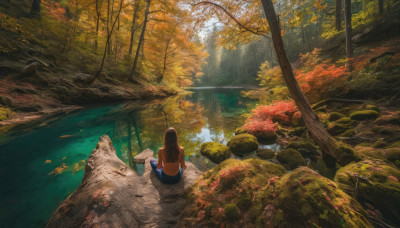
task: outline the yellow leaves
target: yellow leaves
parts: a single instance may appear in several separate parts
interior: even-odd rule
[[[47,160],[43,163],[46,164],[48,164],[52,162],[51,160]]]
[[[324,10],[322,9],[326,8],[327,4],[325,3],[324,5],[323,0],[315,0],[314,4],[313,4],[316,9],[319,10]]]
[[[61,174],[66,171],[69,167],[70,166],[68,166],[64,163],[63,163],[58,167],[56,168],[47,175],[52,175],[56,176]]]

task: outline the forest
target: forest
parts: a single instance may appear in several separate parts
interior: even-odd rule
[[[0,0],[0,172],[3,182],[0,197],[0,227],[331,227],[364,227],[393,228],[400,225],[400,0],[43,0]]]

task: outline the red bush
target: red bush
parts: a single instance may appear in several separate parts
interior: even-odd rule
[[[273,123],[271,119],[268,119],[264,121],[255,120],[248,122],[243,126],[243,129],[254,135],[262,135],[274,133],[276,132],[277,128],[276,124]]]
[[[292,115],[293,115],[293,113],[297,111],[297,108],[293,101],[276,101],[271,104],[267,106],[263,105],[257,106],[257,108],[253,109],[252,112],[251,116],[248,118],[248,122],[258,121],[259,122],[265,121],[269,119],[270,120],[284,124],[289,123]]]

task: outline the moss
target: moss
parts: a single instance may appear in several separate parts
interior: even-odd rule
[[[306,165],[305,161],[300,152],[294,149],[288,148],[290,149],[281,150],[283,151],[278,152],[277,157],[278,161],[284,165],[288,170],[291,170],[296,168],[300,166],[304,166]]]
[[[10,118],[12,114],[12,113],[11,109],[10,109],[6,107],[1,107],[0,105],[0,121],[6,120]]]
[[[291,148],[296,150],[302,153],[303,154],[308,154],[308,155],[312,154],[316,154],[318,149],[311,141],[305,140],[300,140],[297,140],[289,142],[286,148]]]
[[[275,227],[279,228],[284,227],[373,227],[365,217],[365,212],[360,204],[351,197],[337,187],[334,182],[320,175],[307,167],[300,167],[284,175],[278,180],[267,185],[256,195],[256,200],[260,203],[250,210],[258,215],[259,225],[263,227]]]
[[[241,134],[250,133],[248,131],[241,128],[236,128],[234,132],[236,136],[237,135]]]
[[[345,117],[345,115],[341,113],[337,112],[331,112],[329,116],[329,121],[335,121],[341,118]]]
[[[226,204],[224,208],[225,215],[228,221],[232,221],[240,219],[239,218],[239,214],[238,209],[236,205],[237,204]]]
[[[383,125],[385,124],[400,125],[400,116],[398,112],[396,113],[382,116],[375,120],[375,124],[379,124]]]
[[[290,129],[289,135],[301,136],[307,129],[306,127],[294,127],[291,131]]]
[[[364,110],[360,111],[351,112],[350,117],[352,120],[364,120],[371,119],[375,120],[378,116],[379,118],[379,112],[378,112],[374,110]]]
[[[335,176],[335,180],[339,185],[340,188],[349,194],[357,198],[362,204],[367,202],[382,212],[383,216],[399,225],[400,219],[400,170],[397,169],[378,159],[367,158],[365,160],[345,166],[338,170]]]
[[[230,148],[222,144],[215,142],[208,142],[201,145],[200,150],[201,154],[205,156],[215,163],[217,163],[217,164],[227,159],[231,156],[231,153]]]
[[[389,146],[389,144],[383,140],[381,139],[377,140],[373,145],[374,148],[383,148]]]
[[[230,149],[235,155],[242,156],[254,151],[257,150],[258,146],[258,142],[256,137],[252,135],[248,134],[241,134],[233,137],[227,144],[227,145]]]
[[[324,162],[322,158],[319,158],[318,160],[317,158],[316,167],[317,165],[316,169],[320,175],[321,175],[330,179],[333,179],[335,175],[336,171],[335,169],[329,169]]]
[[[380,112],[379,108],[375,105],[366,105],[365,109],[369,110],[373,110],[377,112]]]
[[[258,149],[257,152],[257,156],[258,156],[263,159],[272,159],[275,155],[275,151],[274,151],[270,149]]]
[[[398,164],[400,161],[400,148],[392,148],[380,149],[376,149],[369,147],[370,148],[366,147],[367,148],[363,148],[356,151],[357,155],[363,158],[374,158],[381,159],[389,163],[391,163],[399,168],[400,168]]]
[[[320,107],[316,109],[315,110],[316,114],[318,112],[326,112],[326,107],[322,106],[323,107]]]
[[[351,118],[347,117],[343,117],[339,119],[338,118],[335,122],[337,123],[344,124],[351,124],[352,122]]]
[[[368,142],[364,142],[359,144],[356,146],[364,147],[368,147],[372,146],[372,143]]]
[[[384,135],[393,135],[397,133],[399,133],[399,132],[392,128],[386,127],[375,127],[371,130],[373,130],[373,132],[378,133]]]
[[[361,160],[361,158],[357,156],[352,148],[351,148],[346,144],[342,142],[337,142],[337,148],[335,152],[335,154],[337,159],[337,163],[341,165],[342,166],[346,165],[351,162]]]
[[[302,117],[300,112],[298,111],[293,114],[291,122],[292,122],[293,126],[304,126],[304,121]]]
[[[394,143],[388,146],[388,148],[391,148],[400,147],[400,142],[394,142]]]
[[[187,204],[182,214],[184,220],[193,223],[188,225],[196,227],[212,227],[225,222],[231,214],[235,216],[229,217],[233,219],[242,226],[254,223],[251,219],[250,211],[246,209],[257,203],[254,200],[254,195],[268,182],[283,175],[286,171],[282,166],[266,161],[259,159],[247,159],[242,161],[235,159],[227,159],[212,169],[202,174],[191,187],[186,190],[187,198]],[[231,208],[236,208],[236,212],[231,213]],[[203,217],[198,217],[203,213],[206,215]]]
[[[350,129],[348,130],[347,130],[339,135],[339,136],[344,137],[351,137],[356,135],[356,133],[354,129]]]
[[[345,132],[346,131],[350,129],[350,126],[344,124],[334,123],[336,122],[331,122],[329,125],[327,130],[330,134],[335,136]]]

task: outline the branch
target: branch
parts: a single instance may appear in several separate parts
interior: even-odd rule
[[[220,9],[239,25],[239,27],[247,31],[256,35],[258,35],[262,36],[267,37],[266,35],[257,31],[253,31],[253,30],[245,26],[240,22],[227,10],[222,6],[216,3],[208,1],[201,1],[203,2],[193,3],[187,3],[193,6],[202,5],[212,5]]]

